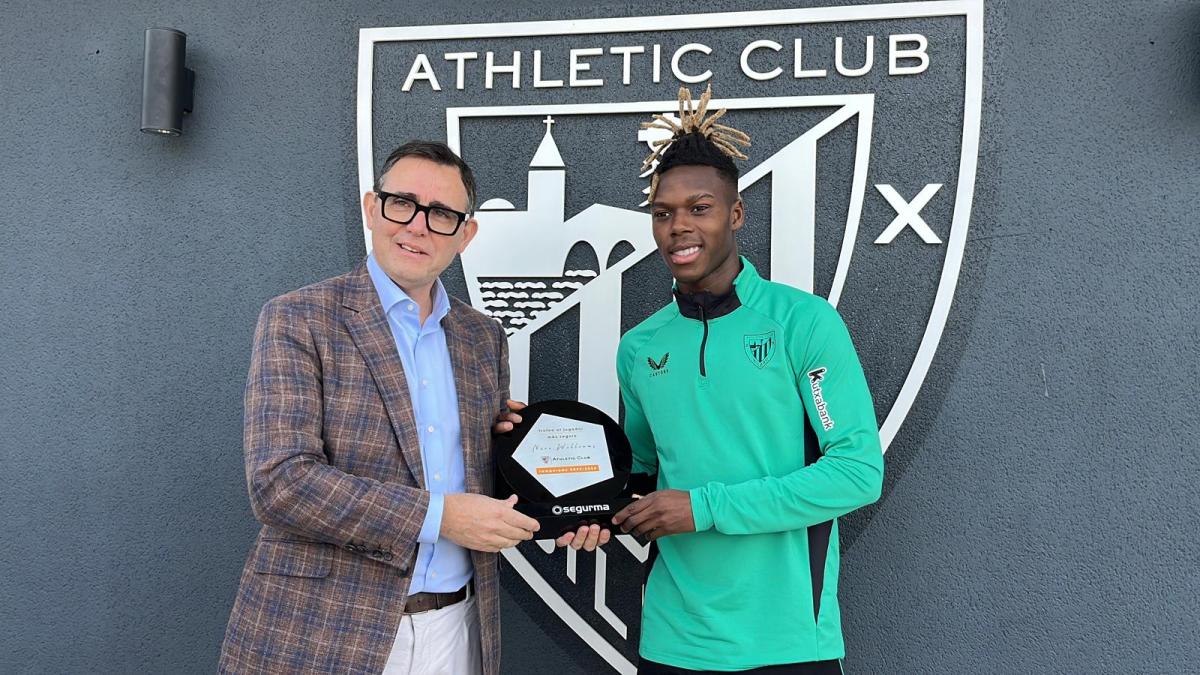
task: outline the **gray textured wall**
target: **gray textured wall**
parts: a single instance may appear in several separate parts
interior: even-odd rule
[[[254,318],[263,300],[346,269],[362,256],[353,137],[357,28],[367,26],[632,15],[646,10],[642,3],[522,1],[496,6],[368,2],[346,9],[308,1],[266,8],[230,2],[204,8],[155,1],[84,9],[48,2],[9,3],[0,12],[0,374],[0,672],[211,672],[254,524],[246,500],[240,456],[240,398]],[[846,523],[842,594],[851,672],[1187,672],[1200,660],[1195,634],[1200,546],[1191,521],[1197,509],[1198,250],[1195,218],[1200,205],[1200,6],[1185,0],[1130,3],[1091,0],[1071,3],[987,2],[983,136],[976,204],[960,291],[920,404],[889,452],[885,499]],[[171,25],[191,34],[190,59],[199,76],[196,112],[179,140],[138,134],[142,29]],[[509,575],[505,607],[507,672],[596,672],[601,663]],[[784,3],[698,2],[697,11],[784,7]]]

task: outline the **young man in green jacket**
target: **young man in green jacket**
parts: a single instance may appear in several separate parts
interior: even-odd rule
[[[674,133],[647,161],[658,159],[650,201],[654,239],[675,280],[675,300],[627,333],[619,343],[617,370],[625,412],[624,427],[634,450],[634,471],[657,475],[657,489],[613,517],[622,530],[656,541],[659,551],[647,580],[643,611],[639,674],[761,670],[771,673],[839,673],[844,650],[837,597],[838,557],[837,518],[880,497],[883,463],[876,418],[863,372],[843,320],[823,298],[761,278],[748,260],[739,256],[734,234],[744,224],[744,206],[738,194],[737,144],[749,145],[745,134],[705,119],[708,93],[696,108],[682,103],[680,120],[653,123]]]
[[[644,594],[639,673],[651,675],[741,671],[778,675],[837,675],[844,652],[837,595],[839,549],[836,518],[879,499],[884,464],[872,400],[848,331],[836,311],[823,298],[761,278],[748,260],[738,254],[734,233],[745,223],[734,157],[746,159],[735,146],[750,144],[745,135],[704,115],[710,92],[693,109],[688,91],[681,90],[680,122],[661,117],[649,125],[670,130],[671,137],[659,143],[643,169],[657,159],[650,201],[654,239],[676,282],[675,300],[629,331],[620,342],[616,366],[625,413],[624,429],[632,444],[635,474],[653,474],[656,489],[613,517],[622,530],[657,542]],[[608,541],[610,533],[594,525],[560,537],[558,544],[588,549]],[[498,432],[510,431],[523,404],[509,400],[511,410],[495,427]]]

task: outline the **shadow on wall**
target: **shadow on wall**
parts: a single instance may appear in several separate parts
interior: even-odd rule
[[[1189,27],[1182,39],[1175,44],[1166,46],[1170,49],[1178,49],[1187,55],[1185,59],[1182,76],[1185,83],[1185,91],[1189,92],[1191,101],[1200,109],[1200,6],[1193,5],[1183,12],[1182,20],[1179,24]]]

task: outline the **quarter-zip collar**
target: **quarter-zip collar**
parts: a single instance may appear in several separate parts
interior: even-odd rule
[[[735,279],[731,288],[726,294],[717,295],[707,292],[691,294],[681,291],[676,283],[673,292],[678,310],[683,317],[696,320],[713,320],[729,314],[741,306],[743,296],[748,297],[760,279],[754,267],[744,256],[740,256],[741,270]]]
[[[707,292],[692,294],[685,293],[675,288],[674,294],[680,314],[687,318],[696,320],[713,319],[729,314],[739,307],[741,303],[736,291],[736,287],[732,287],[727,294],[717,295]]]
[[[742,267],[728,292],[720,295],[704,292],[691,294],[680,291],[676,283],[673,291],[680,314],[686,318],[700,321],[703,327],[703,332],[699,348],[698,363],[701,386],[707,386],[708,374],[706,355],[706,348],[709,336],[709,322],[734,312],[742,304],[738,292],[739,286],[748,298],[753,294],[756,285],[760,280],[752,265],[743,257],[739,257]]]

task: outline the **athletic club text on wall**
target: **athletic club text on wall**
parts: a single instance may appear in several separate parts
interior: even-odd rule
[[[762,38],[745,44],[740,50],[726,52],[697,41],[666,50],[661,44],[580,47],[553,53],[537,49],[526,51],[455,51],[432,55],[421,52],[414,55],[401,89],[406,93],[418,87],[430,90],[481,88],[488,90],[502,86],[520,89],[600,87],[617,82],[628,86],[641,77],[658,84],[667,76],[685,84],[703,83],[713,76],[711,65],[716,60],[735,60],[742,75],[757,81],[768,81],[787,76],[797,80],[834,77],[858,78],[885,66],[890,77],[921,74],[931,67],[928,38],[921,34],[893,34],[878,39],[873,35],[848,40],[838,35],[831,41],[812,41],[798,36],[785,43]]]

